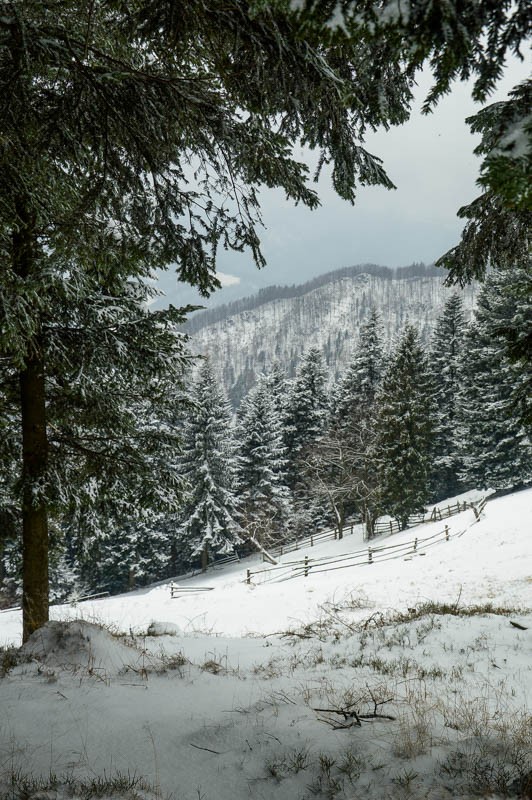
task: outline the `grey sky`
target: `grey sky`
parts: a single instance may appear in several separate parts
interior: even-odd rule
[[[444,98],[429,116],[420,115],[420,106],[430,84],[428,75],[420,75],[411,121],[400,127],[367,135],[366,144],[368,150],[382,158],[389,175],[398,188],[394,192],[378,187],[360,188],[355,207],[342,200],[334,193],[326,174],[319,180],[318,189],[322,205],[317,211],[295,206],[285,200],[283,191],[265,190],[261,192],[264,228],[259,234],[268,266],[259,272],[255,267],[249,254],[220,253],[218,268],[223,274],[233,276],[232,285],[219,291],[208,300],[201,299],[190,288],[177,283],[172,272],[161,276],[160,286],[166,293],[168,302],[178,305],[196,301],[207,307],[248,295],[267,285],[300,283],[317,275],[345,266],[368,262],[389,266],[407,265],[415,261],[432,262],[459,240],[463,222],[455,216],[458,209],[480,193],[474,182],[478,176],[479,160],[472,153],[479,139],[471,134],[464,120],[480,108],[472,102],[468,85],[456,84],[451,94]],[[528,75],[527,65],[512,60],[491,102],[505,98],[508,90]]]

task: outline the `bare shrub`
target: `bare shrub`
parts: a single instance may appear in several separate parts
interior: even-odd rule
[[[430,752],[433,742],[433,723],[428,714],[428,710],[421,705],[415,705],[410,708],[409,712],[399,719],[399,726],[394,735],[392,746],[392,752],[396,757],[404,759],[413,759]]]

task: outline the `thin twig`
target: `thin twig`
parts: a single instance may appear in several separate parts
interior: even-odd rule
[[[223,753],[220,752],[209,748],[196,745],[192,743],[189,745],[197,749],[209,752],[215,754],[219,755]]]

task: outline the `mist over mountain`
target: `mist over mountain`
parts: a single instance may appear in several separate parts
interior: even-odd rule
[[[332,380],[336,378],[346,365],[357,342],[359,328],[374,307],[380,315],[385,343],[389,347],[407,321],[418,327],[423,341],[427,342],[446,300],[455,292],[462,296],[465,312],[469,319],[475,305],[477,287],[473,285],[464,288],[444,286],[446,271],[419,263],[396,269],[369,264],[343,268],[318,277],[301,285],[268,287],[249,297],[196,314],[187,322],[185,329],[191,338],[191,349],[196,354],[208,355],[219,374],[234,405],[238,406],[242,398],[255,381],[256,375],[268,371],[276,360],[293,376],[301,355],[311,347],[318,347],[322,352]]]

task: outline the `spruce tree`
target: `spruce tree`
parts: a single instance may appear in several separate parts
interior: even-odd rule
[[[491,271],[479,296],[474,322],[468,328],[462,362],[463,385],[459,398],[459,429],[463,466],[461,477],[468,488],[507,488],[527,482],[532,478],[532,450],[529,434],[524,426],[515,394],[521,383],[524,374],[520,365],[509,360],[505,342],[494,336],[493,327],[495,319],[511,319],[517,308],[515,298],[504,290],[509,275],[507,271]]]
[[[273,403],[283,430],[287,424],[287,419],[290,390],[290,384],[285,370],[282,366],[279,361],[275,361],[270,371],[266,373],[267,378],[270,388]]]
[[[483,278],[489,264],[512,271],[530,261],[530,227],[532,223],[532,193],[530,143],[532,139],[532,122],[530,116],[532,101],[532,80],[528,79],[513,89],[506,100],[491,104],[467,120],[473,133],[481,135],[481,140],[474,152],[483,157],[478,182],[484,192],[472,202],[459,209],[458,215],[467,220],[460,243],[440,258],[437,264],[449,268],[448,283],[464,284],[475,278]],[[513,35],[520,37],[520,19],[515,19]]]
[[[327,388],[327,375],[320,350],[312,348],[304,354],[298,368],[289,395],[287,406],[285,433],[288,459],[288,480],[294,496],[294,517],[293,524],[296,534],[306,534],[327,524],[329,516],[328,503],[325,498],[314,492],[307,480],[308,472],[305,465],[319,438],[325,433],[328,419],[329,399]]]
[[[379,482],[379,493],[382,510],[398,519],[402,528],[406,527],[409,515],[423,511],[430,492],[429,482],[435,422],[435,408],[426,356],[420,344],[418,333],[412,326],[407,324],[385,374],[377,398],[378,407],[376,425],[376,453]]]
[[[374,405],[376,393],[381,380],[384,368],[384,360],[381,325],[378,313],[372,308],[368,319],[360,328],[359,339],[352,358],[337,385],[332,410],[332,424],[339,427],[348,426],[351,422],[371,414]]]
[[[429,365],[437,410],[436,425],[434,435],[434,457],[432,471],[432,490],[436,500],[454,496],[462,489],[459,477],[462,469],[462,462],[459,446],[457,411],[458,394],[461,386],[461,376],[460,365],[464,356],[466,327],[462,301],[458,294],[454,294],[447,301],[435,327],[429,351]]]
[[[76,587],[71,584],[78,584],[84,593],[107,591],[111,593],[124,592],[163,578],[168,574],[167,569],[170,558],[170,546],[168,533],[152,516],[145,519],[137,519],[125,518],[121,520],[111,519],[105,526],[100,519],[97,529],[93,531],[92,535],[72,544],[79,547],[74,558],[66,556],[61,560],[70,569],[72,574],[70,591]]]
[[[327,375],[320,351],[316,348],[311,348],[303,357],[299,366],[293,383],[288,401],[287,414],[287,431],[286,438],[290,463],[291,480],[295,482],[297,469],[297,461],[302,452],[313,444],[325,430],[329,403],[327,388]]]
[[[375,309],[371,309],[368,319],[360,328],[359,339],[351,360],[334,388],[327,439],[338,442],[347,456],[344,460],[344,478],[338,483],[345,486],[345,514],[359,514],[366,525],[369,538],[373,533],[373,524],[378,511],[378,498],[374,454],[375,434],[376,397],[385,367],[380,319]]]
[[[206,569],[210,556],[234,552],[235,546],[242,541],[238,522],[237,477],[238,463],[232,429],[230,407],[208,360],[201,368],[195,380],[191,397],[192,407],[186,420],[183,435],[183,450],[181,458],[181,470],[186,483],[185,499],[180,514],[181,522],[179,527],[177,547],[189,561],[201,556],[202,568]]]
[[[497,295],[491,303],[488,315],[483,314],[483,323],[494,340],[504,345],[504,354],[513,366],[515,377],[511,397],[513,413],[520,418],[529,435],[532,437],[532,262],[528,260],[509,269],[501,269],[491,276],[488,285],[493,281]]]
[[[260,376],[255,386],[250,390],[241,407],[238,431],[240,460],[240,482],[243,505],[242,518],[243,527],[263,546],[276,541],[282,541],[287,535],[289,518],[291,511],[290,492],[287,486],[287,473],[286,449],[283,442],[283,430],[277,407],[272,397],[270,381],[267,376]]]

